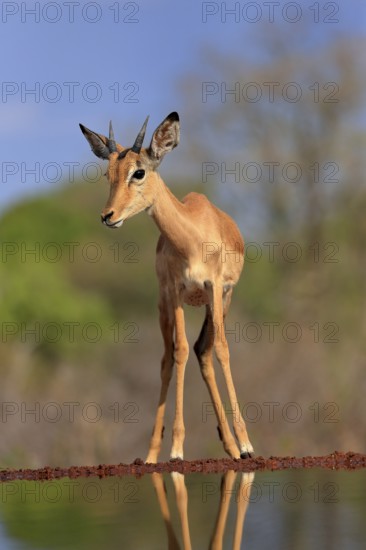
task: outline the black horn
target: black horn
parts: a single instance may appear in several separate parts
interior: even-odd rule
[[[134,152],[138,154],[140,153],[144,138],[148,121],[149,120],[149,116],[148,115],[131,149]]]
[[[109,129],[109,133],[108,146],[110,153],[117,152],[116,144],[112,125],[112,121],[110,121]]]

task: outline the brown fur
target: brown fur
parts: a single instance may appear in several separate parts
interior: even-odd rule
[[[147,462],[156,462],[160,451],[167,392],[175,365],[177,374],[176,393],[176,411],[173,430],[173,441],[171,458],[183,458],[184,425],[183,420],[183,399],[184,373],[189,351],[184,322],[183,303],[195,306],[206,306],[206,317],[198,340],[195,345],[195,351],[214,406],[225,451],[233,458],[250,455],[253,450],[248,438],[244,421],[239,411],[230,369],[228,348],[224,327],[224,319],[230,304],[233,287],[238,281],[244,263],[244,243],[237,225],[227,214],[217,208],[203,194],[189,193],[181,202],[176,198],[156,172],[156,168],[165,154],[176,146],[179,140],[179,120],[177,114],[172,112],[154,132],[150,147],[137,153],[130,151],[120,160],[117,153],[110,153],[109,160],[108,177],[110,184],[110,195],[102,214],[102,219],[107,226],[116,227],[129,218],[145,210],[151,215],[161,234],[157,247],[156,270],[159,281],[159,301],[160,323],[165,349],[161,366],[162,387]],[[235,414],[234,430],[239,446],[239,450],[230,431],[215,379],[212,357],[213,348],[223,371],[232,409],[239,412]],[[135,171],[145,169],[145,177],[140,180],[134,177]],[[123,146],[117,145],[118,151],[123,150]]]

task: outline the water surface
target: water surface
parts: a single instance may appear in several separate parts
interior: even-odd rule
[[[0,529],[0,549],[86,549],[115,548],[160,550],[166,548],[220,548],[301,550],[311,548],[332,550],[365,548],[366,536],[366,495],[366,471],[333,471],[313,470],[291,470],[250,474],[235,473],[230,471],[225,474],[160,474],[146,475],[139,479],[131,476],[121,477],[78,479],[63,479],[55,481],[14,481],[1,484]]]

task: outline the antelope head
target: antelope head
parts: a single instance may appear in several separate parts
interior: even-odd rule
[[[81,130],[88,141],[94,154],[98,157],[109,161],[106,175],[110,184],[110,192],[108,201],[101,215],[102,223],[111,228],[120,227],[125,220],[144,210],[148,210],[153,206],[158,175],[156,170],[165,155],[179,144],[179,115],[175,112],[171,112],[155,130],[149,148],[142,148],[144,138],[149,117],[147,117],[131,148],[125,148],[116,143],[111,122],[109,129],[109,137],[94,132],[80,124]]]

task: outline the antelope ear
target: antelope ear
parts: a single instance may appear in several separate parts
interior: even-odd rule
[[[156,129],[153,135],[150,146],[147,151],[151,159],[155,164],[156,166],[159,165],[165,154],[169,152],[178,145],[179,141],[180,133],[179,116],[177,112],[171,112]]]
[[[108,159],[110,154],[108,146],[108,137],[96,133],[90,130],[81,124],[79,124],[81,130],[85,137],[89,143],[94,154],[98,157],[104,159]]]

